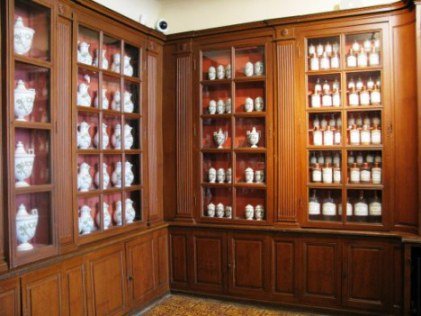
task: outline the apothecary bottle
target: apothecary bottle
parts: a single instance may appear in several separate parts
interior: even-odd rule
[[[382,204],[380,200],[377,195],[377,190],[376,192],[375,190],[373,199],[370,201],[369,208],[369,217],[375,221],[380,221],[380,219],[382,215]]]
[[[358,106],[359,104],[359,97],[358,92],[354,89],[356,88],[351,88],[351,90],[349,94],[349,105],[352,106]]]
[[[324,92],[322,98],[322,106],[325,107],[331,107],[333,105],[332,100],[332,96],[329,91],[324,90]]]
[[[348,56],[346,61],[347,63],[347,67],[352,68],[357,66],[357,57],[356,57],[353,49],[351,48]]]
[[[338,69],[340,66],[340,60],[339,56],[337,52],[334,52],[332,55],[331,59],[330,60],[330,65],[332,69]]]
[[[382,168],[381,168],[379,163],[377,162],[375,162],[373,168],[371,169],[372,175],[372,183],[375,184],[381,184],[382,180]]]
[[[330,126],[327,126],[327,127],[323,134],[323,144],[326,146],[332,146],[334,142],[334,137],[333,132]]]
[[[368,163],[364,163],[361,169],[360,175],[360,179],[362,183],[370,183],[371,181],[371,171],[370,167]]]
[[[346,216],[348,217],[352,216],[353,212],[353,207],[349,200],[349,198],[347,199],[346,208]],[[338,207],[338,214],[341,215],[342,215],[342,204],[340,203]]]
[[[368,205],[364,197],[364,192],[360,190],[360,194],[358,199],[354,206],[354,214],[358,221],[358,218],[367,217],[368,215]]]
[[[313,94],[311,96],[311,107],[314,108],[320,108],[321,104],[321,100],[319,92],[316,92],[316,89]]]
[[[335,107],[340,107],[341,103],[341,97],[338,89],[334,89],[333,91],[332,98],[332,105]]]
[[[340,164],[338,163],[334,163],[333,172],[333,182],[336,183],[341,183],[341,171]]]
[[[325,51],[322,55],[322,57],[320,59],[320,69],[325,70],[331,69],[330,68],[330,60],[326,52]]]
[[[329,191],[328,190],[328,195],[326,199],[323,201],[322,210],[322,215],[325,217],[331,217],[336,216],[337,212],[336,205],[334,200],[331,196],[331,192]]]
[[[351,129],[350,132],[350,144],[353,145],[360,145],[360,132],[356,124],[354,124]]]
[[[372,50],[369,55],[369,62],[370,66],[378,66],[380,63],[380,58],[379,53],[375,47],[373,47]]]
[[[314,71],[318,71],[320,68],[319,58],[315,55],[317,54],[313,54],[310,60],[310,70]]]
[[[361,144],[364,145],[369,145],[371,140],[371,134],[368,126],[367,125],[363,125],[363,128],[361,129],[360,136]]]
[[[321,206],[319,201],[316,195],[316,190],[314,190],[312,195],[309,200],[309,204],[308,213],[311,219],[312,218],[317,218],[321,213]]]
[[[367,54],[362,47],[359,52],[357,57],[357,61],[358,67],[367,67],[368,65],[368,59]]]
[[[371,131],[371,143],[376,145],[381,144],[381,139],[382,139],[381,135],[381,131],[378,127],[377,124],[374,124],[374,126],[372,130]]]
[[[322,169],[319,163],[315,163],[312,167],[312,182],[319,183],[322,181]]]
[[[360,169],[357,164],[357,163],[353,162],[350,168],[350,179],[349,179],[351,183],[360,183]]]
[[[313,145],[318,146],[322,146],[323,144],[323,135],[321,130],[317,127],[316,126],[313,132]]]
[[[328,184],[332,183],[333,181],[333,171],[331,163],[326,163],[323,167],[322,171],[323,177],[323,183]]]
[[[377,85],[375,85],[373,90],[371,91],[370,96],[370,101],[372,105],[379,105],[381,102],[381,94],[379,89]]]
[[[370,94],[368,90],[367,91],[365,87],[363,87],[360,93],[359,100],[360,98],[360,105],[365,106],[371,105],[370,104]]]

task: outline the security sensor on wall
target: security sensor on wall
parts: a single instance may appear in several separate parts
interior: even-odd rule
[[[161,32],[166,33],[168,30],[168,23],[167,21],[163,19],[159,19],[156,24],[156,29]]]

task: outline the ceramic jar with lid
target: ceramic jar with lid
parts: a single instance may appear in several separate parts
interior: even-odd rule
[[[28,212],[24,204],[20,204],[16,214],[16,219],[15,217],[16,225],[16,236],[19,243],[17,247],[17,251],[27,251],[33,249],[33,245],[28,242],[35,237],[36,230],[38,223],[38,218],[39,218],[37,209],[32,209],[31,212]]]
[[[35,32],[35,30],[29,27],[25,26],[22,17],[18,16],[15,22],[14,27],[14,52],[19,55],[24,55],[28,53],[31,49]]]
[[[216,208],[215,204],[211,203],[210,202],[207,206],[207,216],[210,217],[215,217]]]
[[[31,88],[31,89],[26,88],[24,81],[18,80],[17,86],[14,91],[14,113],[17,121],[26,121],[25,117],[31,114],[33,110],[36,94],[36,90]]]

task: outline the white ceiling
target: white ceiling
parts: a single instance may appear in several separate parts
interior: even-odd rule
[[[395,2],[398,0],[300,0],[296,1],[286,0],[175,0],[94,0],[134,20],[139,21],[140,15],[143,15],[146,25],[150,27],[154,27],[157,20],[163,18],[168,22],[169,26],[168,34],[202,29],[268,19],[322,12],[330,11],[339,8],[368,6]]]

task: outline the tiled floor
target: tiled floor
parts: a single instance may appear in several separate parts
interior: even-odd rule
[[[205,298],[201,298],[184,295],[168,295],[156,303],[146,310],[139,314],[139,316],[222,316],[302,316],[306,316],[315,315],[317,314],[292,311],[285,309],[274,307],[265,307],[257,305],[250,305]]]

